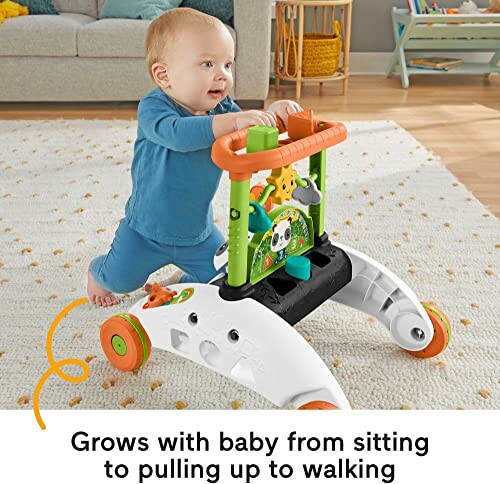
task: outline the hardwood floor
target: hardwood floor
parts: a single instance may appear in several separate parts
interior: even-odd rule
[[[380,76],[355,76],[350,79],[347,96],[341,96],[341,83],[324,84],[321,88],[316,84],[306,84],[303,88],[303,96],[300,102],[304,108],[313,108],[317,115],[326,119],[345,120],[364,120],[391,119],[397,122],[427,147],[435,152],[451,172],[474,193],[476,197],[498,217],[500,213],[500,76],[492,76],[487,80],[479,76],[416,76],[411,79],[411,87],[407,90],[402,89],[398,78],[387,79]],[[131,119],[136,117],[136,103],[0,103],[0,119],[51,119],[55,118],[104,119]],[[295,85],[282,85],[278,92],[272,85],[266,105],[279,98],[294,98]]]

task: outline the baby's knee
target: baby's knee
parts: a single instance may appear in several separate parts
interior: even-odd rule
[[[121,269],[115,270],[113,274],[109,274],[106,282],[109,286],[112,292],[124,294],[132,292],[143,287],[147,281],[149,274],[146,274],[142,271],[134,271],[133,268],[127,267],[119,267]]]
[[[143,287],[146,281],[140,282],[127,280],[123,278],[118,278],[106,282],[107,289],[111,292],[121,294],[130,293],[134,291]]]
[[[147,280],[148,276],[134,271],[127,267],[122,266],[116,267],[115,265],[112,270],[104,263],[106,259],[105,256],[100,256],[93,260],[90,265],[89,270],[96,283],[105,290],[121,294],[132,292],[142,287]]]

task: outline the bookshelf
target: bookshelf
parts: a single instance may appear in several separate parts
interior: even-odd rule
[[[422,75],[437,74],[441,75],[464,74],[475,74],[488,75],[493,73],[500,74],[500,68],[497,64],[500,60],[500,14],[414,14],[405,9],[393,7],[391,14],[394,37],[396,46],[387,69],[388,77],[397,70],[401,77],[402,87],[408,88],[410,75]],[[408,66],[406,60],[406,53],[410,51],[455,51],[481,51],[492,52],[492,57],[489,63],[465,63],[448,71],[428,70]]]

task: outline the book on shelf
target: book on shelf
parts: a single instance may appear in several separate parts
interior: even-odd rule
[[[406,0],[406,2],[408,6],[408,10],[412,13],[420,14],[425,13],[425,11],[426,5],[425,0]]]
[[[458,59],[442,57],[430,57],[426,58],[421,58],[413,59],[409,61],[409,65],[413,67],[417,67],[428,68],[438,70],[447,70],[458,66],[463,64],[465,62],[461,59]]]
[[[415,0],[407,0],[408,9],[410,13],[417,13],[416,8]]]
[[[439,7],[439,5],[434,1],[430,2],[430,7],[427,3],[427,0],[406,0],[408,8],[410,14],[455,14],[459,13],[458,9],[454,8]],[[480,9],[483,14],[485,9]]]
[[[441,71],[447,71],[450,69],[448,68],[440,68],[428,66],[416,65],[412,65],[410,62],[409,67],[422,70]]]

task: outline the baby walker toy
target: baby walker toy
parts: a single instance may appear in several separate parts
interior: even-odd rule
[[[105,355],[116,368],[125,371],[136,370],[148,361],[153,346],[190,359],[256,391],[278,406],[305,409],[349,409],[350,405],[339,384],[323,361],[293,326],[328,299],[356,308],[378,319],[388,330],[398,345],[417,357],[426,358],[440,354],[447,346],[451,330],[449,321],[439,309],[429,303],[421,303],[409,287],[384,266],[350,247],[330,241],[324,227],[326,163],[326,149],[346,140],[346,127],[340,123],[313,120],[312,110],[290,115],[287,138],[280,137],[278,128],[256,126],[223,136],[214,143],[212,153],[214,163],[229,173],[231,186],[228,240],[218,250],[214,258],[214,266],[219,270],[227,264],[227,274],[222,274],[207,284],[176,284],[167,289],[155,284],[150,295],[141,299],[125,313],[112,316],[101,326],[100,339]],[[251,174],[271,169],[266,186],[258,185],[250,188]],[[293,168],[292,164],[309,156],[309,175],[302,179]],[[308,207],[308,213],[292,205],[279,205],[293,199]]]

